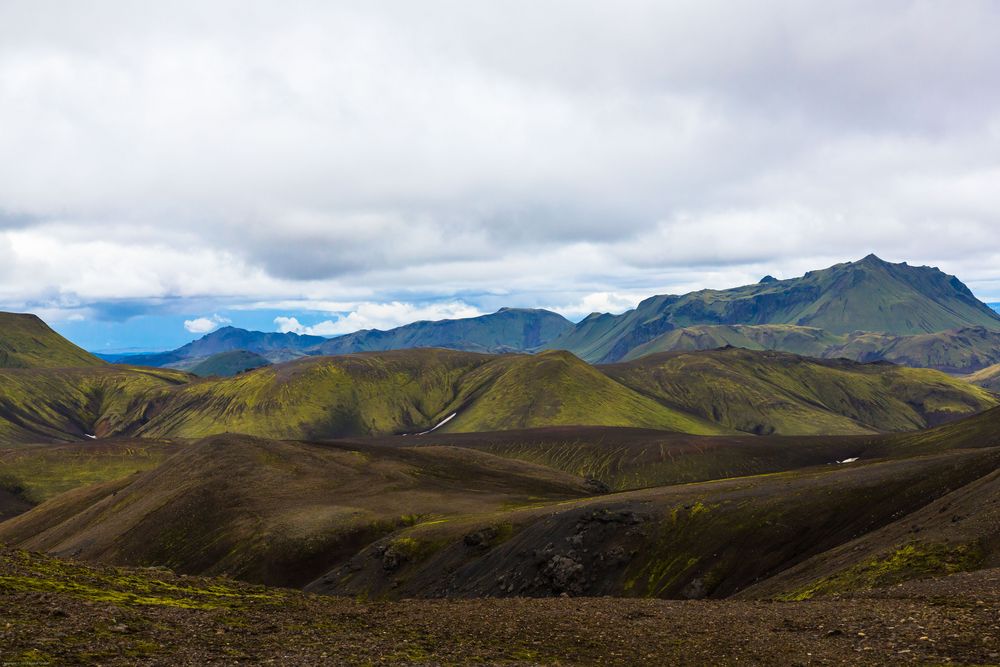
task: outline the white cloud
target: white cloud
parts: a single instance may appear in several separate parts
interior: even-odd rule
[[[418,305],[400,302],[382,303],[357,303],[350,312],[343,313],[334,320],[328,320],[309,326],[302,325],[296,317],[286,316],[279,316],[273,319],[278,331],[284,333],[291,332],[310,335],[331,336],[354,332],[363,329],[389,329],[413,322],[423,320],[457,319],[475,317],[483,314],[479,309],[459,301]]]
[[[209,317],[203,317],[184,321],[184,327],[188,332],[196,334],[204,334],[213,331],[221,326],[231,323],[231,319],[215,314]]]
[[[995,3],[845,2],[831,3],[626,0],[622,3],[430,0],[426,3],[199,3],[65,3],[38,0],[0,3],[0,154],[19,158],[0,162],[0,305],[71,303],[74,308],[109,299],[213,298],[222,306],[302,302],[332,314],[322,331],[394,324],[400,307],[378,312],[374,305],[497,301],[489,296],[505,290],[505,305],[565,304],[564,313],[621,308],[635,295],[706,286],[723,287],[768,273],[790,275],[875,251],[887,258],[939,265],[967,280],[987,298],[1000,298],[1000,86],[1000,8]]]

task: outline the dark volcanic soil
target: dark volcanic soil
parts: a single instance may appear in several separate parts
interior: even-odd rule
[[[178,577],[163,570],[134,570],[93,567],[20,552],[0,551],[0,662],[7,664],[201,665],[210,664],[410,664],[763,665],[1000,664],[1000,569],[963,574],[843,598],[797,602],[624,600],[612,598],[503,599],[365,602],[259,587],[227,580]]]

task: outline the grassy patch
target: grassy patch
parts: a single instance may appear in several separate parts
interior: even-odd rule
[[[786,600],[801,600],[848,591],[889,586],[906,580],[951,574],[976,569],[985,557],[979,544],[935,544],[909,543],[889,554],[852,567],[829,577],[824,578],[804,588],[781,597]]]

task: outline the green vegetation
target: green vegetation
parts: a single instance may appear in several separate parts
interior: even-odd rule
[[[891,553],[851,567],[814,583],[800,590],[778,597],[787,600],[805,600],[813,597],[893,585],[907,580],[952,574],[977,569],[984,559],[983,549],[977,544],[924,544],[915,542],[899,547]]]
[[[997,405],[996,399],[988,393],[942,373],[925,369],[912,369],[882,364],[859,364],[843,361],[821,361],[778,352],[755,352],[732,348],[701,352],[650,355],[629,363],[604,366],[601,370],[620,383],[676,409],[708,419],[737,430],[760,434],[825,435],[914,430],[978,412]]]
[[[117,479],[156,467],[169,455],[177,451],[173,443],[150,440],[122,441],[100,441],[78,444],[25,446],[0,449],[0,487],[21,497],[33,504],[38,504],[72,489]]]
[[[1000,362],[975,373],[968,375],[964,379],[970,382],[993,392],[1000,393]]]
[[[933,333],[965,327],[980,327],[1000,331],[1000,315],[975,298],[962,282],[933,268],[887,263],[872,255],[860,261],[840,264],[821,271],[811,271],[800,278],[765,282],[726,290],[704,290],[680,296],[655,296],[645,300],[635,309],[618,316],[592,314],[573,329],[545,345],[549,349],[568,349],[589,362],[607,363],[625,359],[639,346],[650,345],[649,351],[668,349],[669,341],[661,347],[650,342],[677,329],[707,325],[793,325],[821,330],[828,333],[778,332],[804,351],[833,335],[864,331],[903,335]],[[744,336],[746,331],[732,330],[709,334],[719,339]],[[766,339],[772,332],[764,332],[761,337]],[[692,336],[705,335],[695,331]]]
[[[106,363],[73,344],[55,332],[35,315],[8,313],[0,313],[0,368],[50,368],[102,366]]]
[[[287,594],[277,589],[265,589],[247,590],[246,584],[234,585],[220,579],[209,581],[171,582],[163,581],[154,574],[141,574],[135,571],[122,569],[98,569],[26,552],[5,550],[3,554],[5,570],[15,570],[10,574],[0,573],[0,593],[32,592],[37,593],[58,593],[96,602],[104,602],[122,605],[151,605],[193,609],[218,609],[239,608],[252,604],[280,604]]]
[[[136,420],[141,420],[152,399],[173,386],[192,379],[186,374],[174,371],[102,365],[94,368],[64,368],[0,369],[0,443],[19,442],[80,441],[87,435],[101,437],[122,432]]]

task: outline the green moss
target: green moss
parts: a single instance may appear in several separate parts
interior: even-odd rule
[[[802,589],[781,597],[785,600],[801,600],[848,591],[886,586],[912,579],[951,574],[976,569],[984,559],[984,552],[978,544],[927,544],[914,542],[903,546],[889,554],[852,567],[829,577],[824,578]]]
[[[191,585],[170,583],[129,570],[99,570],[25,552],[9,552],[6,557],[15,566],[16,574],[0,576],[0,590],[16,592],[36,592],[59,593],[91,600],[123,605],[149,605],[196,609],[215,609],[241,607],[251,603],[261,604],[278,603],[285,597],[281,591],[259,588],[255,592],[231,586],[220,580]]]

